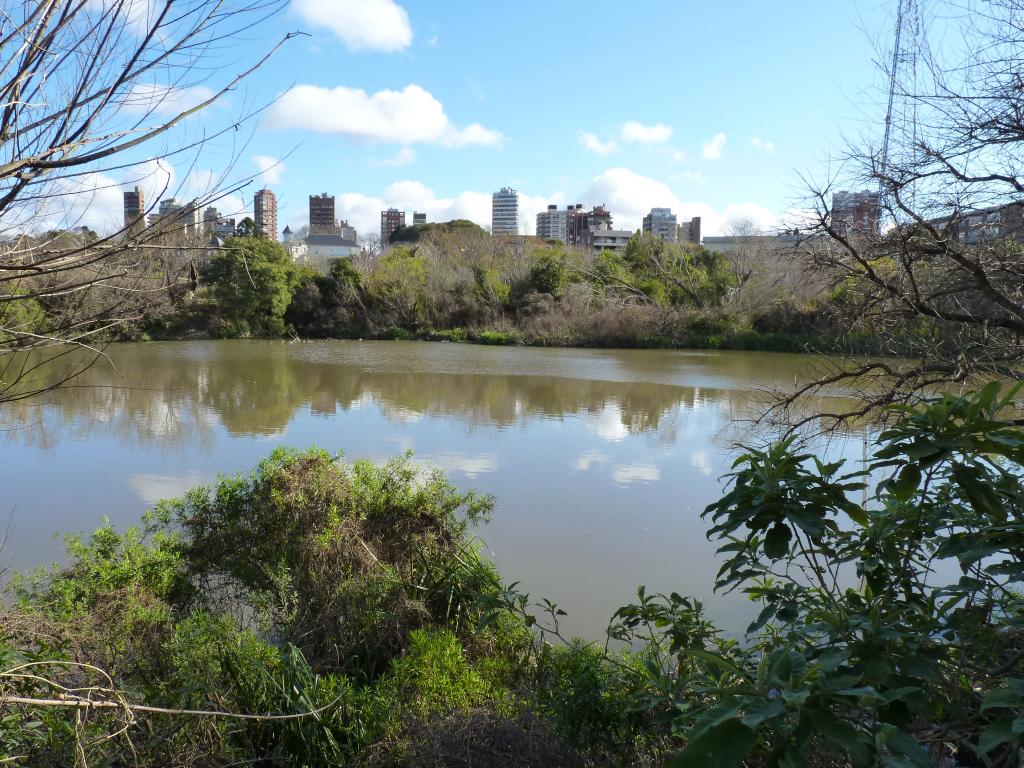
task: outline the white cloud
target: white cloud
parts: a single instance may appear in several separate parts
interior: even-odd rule
[[[342,193],[336,197],[337,216],[347,220],[362,235],[373,234],[379,231],[380,211],[392,207],[409,212],[418,211],[427,213],[429,221],[445,221],[453,219],[467,219],[485,227],[489,227],[491,214],[491,194],[467,190],[453,197],[440,197],[430,188],[418,181],[405,180],[389,185],[379,197],[353,192]]]
[[[682,171],[676,176],[679,180],[691,182],[699,185],[703,185],[707,183],[708,179],[702,172],[686,170],[687,171]]]
[[[546,210],[549,204],[563,205],[565,201],[564,195],[558,193],[548,196],[535,196],[519,192],[519,233],[530,235],[535,234],[536,228],[536,214],[541,211]]]
[[[117,180],[103,173],[87,173],[82,175],[61,179],[52,186],[50,195],[45,197],[29,210],[19,213],[26,218],[22,221],[5,221],[0,233],[24,229],[37,232],[54,229],[70,229],[86,226],[102,234],[108,234],[120,228],[123,223],[123,203],[122,190]]]
[[[401,148],[395,155],[379,161],[381,165],[397,168],[407,165],[415,161],[416,157],[415,151],[411,148],[406,146]]]
[[[686,152],[673,147],[667,148],[669,158],[672,164],[680,164],[689,160],[689,156]]]
[[[579,143],[588,150],[602,156],[614,153],[619,152],[621,148],[613,139],[603,143],[594,133],[584,132],[579,136]]]
[[[123,227],[123,192],[135,186],[141,187],[148,208],[159,198],[173,196],[177,192],[175,168],[164,160],[155,160],[129,168],[120,179],[98,172],[63,178],[56,181],[52,189],[53,194],[40,201],[29,213],[29,220],[22,222],[11,222],[14,226],[32,231],[72,228],[87,226],[101,234],[110,234]]]
[[[591,205],[605,203],[613,213],[615,228],[620,229],[635,230],[640,228],[643,217],[654,207],[671,207],[681,222],[696,216],[702,217],[702,235],[723,235],[725,221],[736,218],[748,218],[754,221],[760,229],[768,231],[778,227],[779,217],[760,205],[748,202],[728,204],[723,208],[716,208],[704,202],[681,200],[667,184],[653,178],[639,175],[626,167],[611,168],[593,179],[582,200]]]
[[[253,162],[259,170],[261,180],[268,184],[275,184],[281,181],[282,174],[286,168],[285,164],[277,158],[270,156],[262,155],[258,155],[253,158]]]
[[[757,150],[769,153],[773,153],[776,147],[773,142],[763,140],[758,137],[754,137],[751,142],[752,147]]]
[[[405,144],[439,144],[450,147],[460,147],[473,144],[495,146],[501,145],[504,139],[501,133],[475,123],[460,129],[451,123],[440,101],[420,86],[411,83],[400,91],[383,90],[369,95],[366,91],[339,86],[334,88],[300,84],[283,94],[270,109],[266,119],[268,127],[280,129],[300,129],[337,134],[373,142]]]
[[[175,196],[178,192],[176,170],[172,164],[162,159],[156,159],[135,166],[127,172],[123,181],[126,188],[138,186],[143,190],[146,207],[155,209],[157,203],[161,198]]]
[[[606,204],[613,213],[615,227],[619,229],[636,229],[640,227],[643,217],[654,207],[671,207],[679,214],[679,200],[667,185],[652,178],[639,175],[628,169],[620,167],[610,169],[593,180],[589,188],[583,195],[583,200],[592,205]]]
[[[329,30],[342,40],[351,51],[370,50],[389,52],[400,51],[408,48],[412,41],[413,34],[408,15],[404,8],[391,0],[293,0],[292,8],[305,21],[312,26]]]
[[[672,134],[672,128],[660,123],[650,126],[634,121],[628,121],[621,128],[621,138],[624,143],[662,143],[668,140]]]
[[[195,107],[213,97],[216,93],[206,86],[172,87],[142,83],[133,83],[124,96],[122,109],[131,114],[149,114],[165,117],[177,115]]]
[[[721,155],[727,140],[725,133],[720,132],[702,145],[702,158],[709,160],[715,160],[719,159]]]
[[[441,140],[442,145],[457,148],[469,145],[500,146],[504,143],[504,136],[499,132],[485,127],[477,123],[473,123],[460,130],[453,129],[450,125],[449,129]]]
[[[126,21],[134,33],[139,37],[145,37],[158,16],[154,0],[88,0],[87,9],[97,14],[108,14],[112,11],[116,11],[117,15]]]

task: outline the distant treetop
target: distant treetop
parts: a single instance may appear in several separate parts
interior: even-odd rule
[[[408,243],[417,242],[425,235],[431,232],[456,233],[464,233],[475,232],[481,234],[486,234],[485,230],[478,225],[466,219],[458,219],[447,222],[435,223],[417,224],[400,228],[390,235],[390,243]]]

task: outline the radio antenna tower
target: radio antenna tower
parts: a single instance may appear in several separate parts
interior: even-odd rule
[[[921,43],[921,19],[917,0],[897,0],[898,4],[893,50],[889,72],[889,88],[883,140],[878,170],[879,202],[884,208],[887,195],[885,177],[892,178],[893,142],[907,153],[900,161],[909,161],[916,152],[918,139],[916,107],[917,91],[917,61]]]

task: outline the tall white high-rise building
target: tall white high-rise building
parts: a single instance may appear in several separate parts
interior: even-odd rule
[[[512,188],[504,187],[499,191],[492,194],[492,224],[491,231],[493,235],[510,234],[518,234],[519,230],[518,223],[518,193]]]

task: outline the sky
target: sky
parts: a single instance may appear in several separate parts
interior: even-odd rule
[[[823,184],[842,174],[842,156],[849,141],[881,133],[882,79],[875,61],[892,37],[896,0],[805,0],[702,2],[687,0],[643,0],[639,2],[523,0],[514,3],[413,0],[292,0],[281,15],[251,28],[238,44],[248,51],[268,48],[287,31],[303,31],[236,90],[201,116],[203,126],[229,121],[255,106],[268,106],[229,141],[212,142],[197,158],[164,161],[171,188],[186,196],[198,186],[260,173],[252,183],[221,201],[221,211],[237,215],[251,208],[252,192],[265,185],[278,195],[279,227],[307,224],[309,194],[335,194],[338,214],[365,235],[378,231],[381,208],[425,211],[432,222],[464,217],[489,226],[491,192],[508,185],[520,191],[521,232],[533,234],[536,213],[551,203],[607,204],[617,228],[636,229],[650,207],[671,207],[681,220],[702,216],[705,235],[723,234],[736,220],[748,219],[766,231],[806,204],[807,181]],[[106,230],[120,218],[120,191],[136,179],[114,174],[116,188],[94,196],[84,215],[85,222]],[[179,86],[169,101],[183,105],[210,93],[212,84],[198,77]]]

